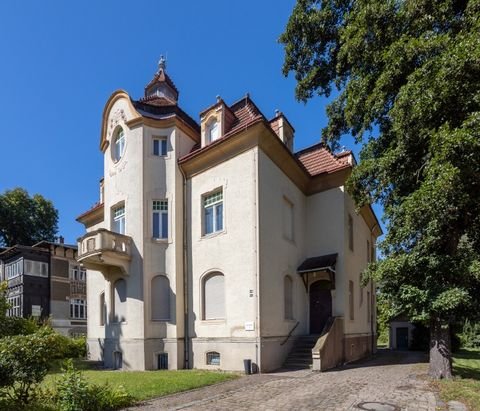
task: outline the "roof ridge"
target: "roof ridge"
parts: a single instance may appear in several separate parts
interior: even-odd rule
[[[328,151],[330,152],[331,151],[327,149],[329,148],[326,148],[324,143],[320,141],[321,142],[316,143],[312,145],[302,149],[294,153],[297,156],[316,150],[318,148],[324,148]]]

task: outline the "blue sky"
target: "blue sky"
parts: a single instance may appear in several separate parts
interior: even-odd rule
[[[277,40],[285,26],[294,4],[293,0],[246,0],[234,2],[224,0],[175,2],[140,0],[134,2],[106,0],[98,1],[25,0],[0,2],[0,91],[0,120],[2,127],[0,142],[3,151],[0,174],[0,192],[18,186],[51,199],[60,212],[59,233],[71,244],[84,232],[83,226],[75,221],[75,217],[98,201],[98,182],[103,172],[102,156],[99,150],[100,124],[104,104],[113,91],[124,88],[135,100],[142,96],[144,87],[155,73],[160,54],[167,54],[167,70],[180,91],[180,106],[198,121],[198,113],[215,101],[215,96],[220,95],[229,104],[248,93],[268,118],[272,117],[276,108],[284,112],[296,130],[295,150],[319,142],[321,128],[326,125],[325,99],[318,97],[305,104],[294,101],[295,80],[282,76],[283,49]],[[352,141],[345,138],[344,144],[358,152]]]

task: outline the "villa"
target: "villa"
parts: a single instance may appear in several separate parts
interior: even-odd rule
[[[309,366],[321,370],[366,356],[376,349],[375,285],[361,283],[361,273],[375,257],[375,242],[381,231],[376,216],[368,205],[358,210],[345,189],[345,182],[356,162],[351,152],[333,153],[322,143],[294,152],[294,128],[283,113],[277,111],[271,119],[266,118],[248,94],[230,105],[218,96],[214,103],[200,113],[198,123],[178,105],[179,92],[167,72],[162,58],[158,70],[146,87],[144,97],[136,101],[121,89],[113,93],[106,103],[103,113],[99,147],[104,155],[104,175],[100,183],[99,203],[77,218],[87,230],[78,241],[78,260],[87,270],[88,343],[90,357],[110,367],[136,370],[193,368],[244,370],[244,360],[251,360],[255,368],[263,372],[286,366]]]

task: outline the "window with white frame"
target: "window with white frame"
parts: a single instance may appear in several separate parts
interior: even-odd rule
[[[204,235],[206,235],[223,230],[223,190],[216,191],[217,192],[204,196],[203,201],[203,205]]]
[[[284,237],[288,240],[293,241],[294,237],[294,204],[285,197],[283,199],[283,233]]]
[[[17,260],[9,263],[5,265],[5,276],[7,280],[11,279],[24,274],[24,262],[23,258],[21,258]]]
[[[70,317],[73,319],[86,319],[87,317],[87,304],[86,300],[82,299],[70,299]]]
[[[115,207],[112,210],[112,231],[113,231],[120,234],[125,234],[125,223],[126,219],[125,212],[125,207],[126,206],[123,205]]]
[[[8,298],[7,300],[10,306],[10,307],[7,312],[7,316],[12,317],[21,317],[22,315],[22,296],[20,295],[16,295],[18,296],[13,296]]]
[[[27,275],[44,277],[48,277],[48,263],[44,262],[29,260],[25,260],[24,265],[24,274]]]
[[[203,320],[210,320],[225,319],[225,287],[224,274],[216,272],[207,276],[203,281]]]
[[[154,137],[153,140],[153,155],[158,156],[166,156],[167,154],[167,138],[165,137]]]
[[[115,137],[113,147],[112,146],[113,153],[112,151],[113,159],[116,163],[117,162],[122,158],[125,150],[125,134],[123,130],[124,129],[119,129]]]
[[[219,125],[216,119],[213,118],[207,123],[206,128],[207,142],[210,143],[216,141],[219,137],[220,136],[219,129]]]
[[[72,280],[85,282],[86,280],[86,270],[85,268],[78,265],[71,265],[70,268],[70,279]]]
[[[154,200],[152,207],[152,223],[153,225],[152,230],[153,234],[153,238],[158,239],[168,239],[168,200]]]

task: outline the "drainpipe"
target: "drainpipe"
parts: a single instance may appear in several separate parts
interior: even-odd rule
[[[370,312],[371,334],[371,355],[375,354],[374,353],[374,325],[373,321],[375,317],[374,314],[374,307],[373,303],[374,299],[374,293],[373,281],[371,278],[370,283],[370,290],[371,288],[370,299],[370,300],[372,300],[367,303],[370,304]],[[376,224],[372,227],[371,232],[371,243],[372,249],[374,249],[373,234],[374,229],[379,225],[377,224]],[[371,256],[372,261],[373,263],[373,258],[374,256],[370,252]],[[376,309],[376,304],[375,306],[375,311]]]
[[[255,315],[256,331],[256,363],[258,368],[258,372],[261,372],[261,350],[260,317],[260,299],[259,292],[260,288],[259,269],[259,255],[258,251],[259,247],[258,222],[259,215],[258,196],[258,162],[256,153],[254,149],[253,154],[253,194],[254,217],[255,219],[253,230],[255,245],[254,261],[255,271],[255,294],[256,302],[255,306],[256,311]]]
[[[182,201],[183,211],[183,269],[184,315],[184,365],[185,369],[190,369],[189,348],[189,324],[188,301],[188,262],[187,221],[187,203],[186,199],[187,193],[187,179],[184,171],[180,165],[179,168],[182,174],[183,184],[183,197]]]

